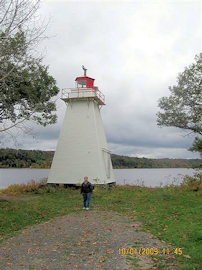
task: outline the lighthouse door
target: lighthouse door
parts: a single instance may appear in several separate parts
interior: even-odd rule
[[[104,164],[106,176],[108,180],[110,177],[110,152],[108,150],[104,149],[102,149],[103,157]]]

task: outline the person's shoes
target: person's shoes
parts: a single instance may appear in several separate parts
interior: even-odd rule
[[[84,210],[87,208],[83,207]]]
[[[86,208],[86,210],[89,210],[91,208]]]

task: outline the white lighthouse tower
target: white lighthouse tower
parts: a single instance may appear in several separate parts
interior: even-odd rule
[[[82,66],[84,70],[84,75],[76,78],[76,86],[72,89],[63,89],[61,98],[67,106],[63,124],[60,133],[58,142],[48,179],[48,183],[61,184],[77,184],[83,181],[84,176],[88,176],[91,183],[107,184],[115,182],[110,155],[108,148],[100,111],[101,107],[105,104],[105,96],[94,85],[94,79],[87,76],[86,73],[86,69]]]

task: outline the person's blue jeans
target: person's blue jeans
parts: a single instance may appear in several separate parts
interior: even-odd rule
[[[91,208],[90,207],[91,193],[83,193],[83,207],[87,208]]]

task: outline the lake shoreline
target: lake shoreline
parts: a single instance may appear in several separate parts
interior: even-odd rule
[[[137,168],[196,168],[202,166],[202,160],[199,158],[188,159],[178,158],[155,158],[135,157],[125,156],[123,155],[111,154],[112,165],[114,169]],[[53,160],[54,155],[55,151],[28,150],[5,148],[7,149],[2,148],[0,151],[0,167],[5,168],[11,167],[14,168],[46,168],[46,169],[50,168]]]
[[[182,182],[184,176],[186,175],[193,176],[197,169],[185,168],[148,168],[144,169],[140,168],[134,169],[113,169],[115,180],[117,185],[129,185],[151,187],[158,187],[165,186],[173,184],[178,185]],[[7,169],[3,168],[5,169],[0,169],[0,189],[3,189],[13,184],[21,184],[21,183],[25,184],[32,180],[39,182],[40,180],[48,178],[49,173],[50,169],[23,168],[22,169],[16,168]],[[89,180],[93,183],[92,179]]]

